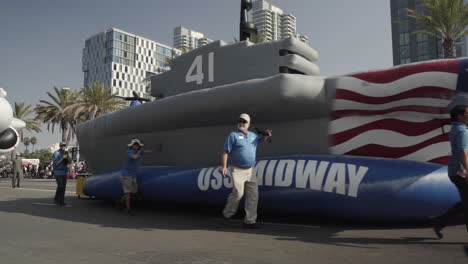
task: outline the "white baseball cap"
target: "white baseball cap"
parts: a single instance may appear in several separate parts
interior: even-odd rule
[[[248,114],[244,113],[240,115],[239,118],[242,119],[246,120],[249,124],[250,122],[250,116]]]
[[[132,139],[128,145],[129,147],[135,144],[138,144],[140,146],[144,146],[143,142],[142,144],[141,141],[139,139],[133,138],[135,139]]]

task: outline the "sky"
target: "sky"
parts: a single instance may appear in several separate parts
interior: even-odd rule
[[[202,33],[209,39],[231,42],[239,36],[240,0],[78,0],[0,0],[0,87],[6,90],[8,94],[6,98],[12,106],[16,102],[24,102],[34,106],[41,100],[48,100],[47,92],[53,92],[53,87],[68,87],[79,90],[83,85],[83,73],[81,69],[82,51],[86,37],[113,27],[172,46],[173,29],[180,25]],[[309,36],[309,45],[318,51],[320,58],[317,63],[323,76],[333,76],[388,67],[392,66],[390,0],[269,0],[270,3],[295,16],[297,20],[297,33]],[[36,136],[38,143],[35,148],[44,148],[61,140],[57,127],[55,133],[48,132],[45,125],[42,133],[23,133],[29,137]]]

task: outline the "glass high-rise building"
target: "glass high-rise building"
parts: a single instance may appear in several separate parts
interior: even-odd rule
[[[284,39],[288,38],[292,36],[297,38],[304,42],[308,43],[308,38],[309,37],[297,34],[296,29],[296,18],[294,15],[285,13],[283,10],[263,0],[254,0],[251,12],[252,22],[257,28],[259,34],[261,38],[267,41],[275,40]]]
[[[424,12],[425,8],[422,0],[390,0],[391,12],[393,61],[394,65],[406,64],[407,63],[443,58],[443,52],[442,41],[435,38],[435,37],[423,34],[411,34],[416,31],[419,30],[415,25],[396,23],[393,21],[402,20],[409,20],[408,15],[407,8],[415,10],[419,12]],[[467,40],[465,36],[457,40],[456,45],[457,53],[457,57],[467,56]]]
[[[194,31],[184,27],[180,26],[179,26],[175,28],[174,27],[173,43],[174,47],[181,50],[185,49],[189,51],[205,45],[213,41],[213,40],[206,38],[202,33]]]
[[[111,92],[116,94],[120,97],[131,97],[134,90],[143,98],[152,98],[146,88],[149,76],[168,70],[167,62],[174,57],[181,54],[180,50],[171,47],[137,35],[115,28],[111,28],[103,32],[98,33],[86,39],[82,55],[82,70],[84,74],[84,88],[95,82],[101,83],[111,88]]]

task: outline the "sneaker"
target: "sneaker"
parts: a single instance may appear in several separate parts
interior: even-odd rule
[[[251,224],[247,223],[243,223],[243,228],[250,229],[258,229],[260,228],[257,223],[249,223]]]
[[[432,218],[430,219],[432,227],[436,235],[439,239],[442,239],[443,237],[443,233],[441,232],[443,228],[439,223],[440,222],[436,219],[438,218]]]
[[[441,232],[442,228],[434,226],[433,229],[438,238],[441,239],[443,238],[443,233]]]
[[[60,203],[59,206],[61,207],[65,207],[68,205],[65,203]]]

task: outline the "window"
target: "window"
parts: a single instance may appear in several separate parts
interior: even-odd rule
[[[403,45],[408,45],[410,40],[409,37],[409,33],[401,33],[399,38],[400,46]]]
[[[113,82],[113,86],[116,86],[116,80],[114,78]]]
[[[115,70],[117,70],[117,65],[115,63],[113,66],[114,71]]]
[[[403,58],[405,59],[401,59],[400,62],[402,64],[406,64],[411,62],[411,59],[409,58]]]
[[[126,65],[125,67],[125,71],[127,74],[128,71],[128,67]]]
[[[116,73],[116,78],[119,79],[119,72]]]
[[[409,30],[408,24],[399,24],[399,31],[402,32],[408,32]]]
[[[125,80],[125,75],[126,74],[122,73],[122,80]]]
[[[119,87],[122,87],[122,81],[119,80]]]
[[[425,34],[417,34],[417,42],[421,42],[426,41],[429,39],[429,36]]]
[[[421,2],[417,3],[416,2],[415,10],[420,13],[426,13],[426,10],[423,3]]]
[[[406,46],[400,46],[400,58],[409,58],[410,56],[410,50],[408,45],[404,45]]]
[[[418,61],[425,61],[430,59],[429,56],[430,55],[421,55],[423,56],[418,56]]]
[[[429,46],[428,42],[419,42],[417,45],[417,52],[418,56],[425,55],[429,53]]]

